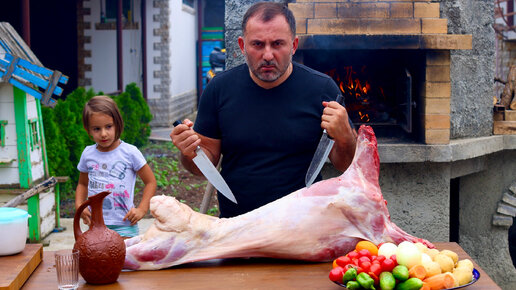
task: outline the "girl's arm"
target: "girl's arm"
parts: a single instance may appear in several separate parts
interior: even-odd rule
[[[76,212],[77,210],[83,202],[87,200],[88,194],[88,181],[89,183],[88,173],[86,173],[80,172],[80,174],[78,184],[76,190],[75,204],[75,208]],[[81,214],[81,217],[86,225],[89,225],[91,220],[91,213],[88,208],[85,208]]]
[[[140,178],[141,178],[145,185],[143,189],[143,193],[141,201],[137,208],[132,208],[126,215],[123,220],[129,220],[132,225],[136,224],[139,220],[143,218],[148,211],[150,204],[150,200],[154,195],[156,190],[157,184],[155,177],[149,165],[145,164],[137,173]]]

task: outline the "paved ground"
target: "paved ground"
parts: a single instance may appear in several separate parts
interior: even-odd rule
[[[45,251],[52,251],[64,249],[72,249],[75,242],[73,230],[73,218],[61,218],[60,220],[61,226],[67,229],[61,232],[56,232],[52,233],[46,237],[43,241]],[[139,223],[140,234],[144,234],[155,219],[142,219]],[[88,230],[87,226],[81,223],[81,229],[84,231]]]
[[[150,140],[161,141],[171,141],[170,136],[169,136],[173,128],[153,128],[151,132],[151,134],[149,138]]]

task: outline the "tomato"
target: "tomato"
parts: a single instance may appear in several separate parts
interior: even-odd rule
[[[359,263],[367,261],[367,262],[371,262],[371,259],[365,256],[364,256],[362,257],[361,257],[358,259]]]
[[[342,267],[336,267],[331,270],[329,274],[329,278],[330,280],[335,282],[336,281],[341,282],[344,274],[344,271]]]
[[[394,261],[393,262],[396,264],[394,265],[398,265],[396,255],[391,255],[390,259]]]
[[[364,240],[359,242],[358,242],[355,248],[356,250],[356,251],[360,252],[361,250],[366,249],[370,252],[371,255],[377,255],[378,253],[378,247],[373,243],[369,241]]]
[[[352,251],[348,253],[347,256],[351,259],[358,258],[359,256],[358,252],[354,251]]]
[[[355,267],[357,271],[357,274],[359,274],[365,271],[359,266],[358,266],[356,267]]]
[[[376,261],[379,261],[380,263],[383,262],[384,259],[385,261],[386,257],[382,255],[378,255],[380,256],[377,256]]]
[[[375,260],[370,263],[374,264],[381,265],[381,262],[379,260]]]
[[[358,252],[358,253],[360,257],[364,257],[364,256],[369,258],[370,260],[372,256],[369,250],[365,249],[363,249]]]
[[[369,272],[371,272],[375,274],[375,275],[379,277],[380,273],[381,275],[382,270],[382,266],[379,264],[372,264],[370,267]]]
[[[396,263],[392,260],[389,258],[387,258],[382,261],[381,266],[383,272],[391,272],[394,268],[396,265]]]
[[[363,271],[367,273],[368,272],[370,271],[370,268],[372,264],[370,263],[372,262],[366,261],[361,261],[360,263],[359,261],[359,265],[363,270]]]
[[[349,257],[345,256],[340,256],[342,257],[339,257],[335,260],[336,264],[342,267],[346,265],[351,263],[352,261]]]

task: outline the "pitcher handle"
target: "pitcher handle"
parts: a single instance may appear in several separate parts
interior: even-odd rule
[[[78,237],[83,234],[83,233],[80,227],[80,218],[83,211],[86,207],[87,206],[91,204],[91,199],[88,198],[85,202],[83,202],[77,210],[74,217],[74,237],[77,242]]]

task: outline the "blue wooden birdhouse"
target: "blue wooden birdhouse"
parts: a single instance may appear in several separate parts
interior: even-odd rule
[[[0,22],[0,206],[14,196],[23,192],[49,177],[42,116],[41,105],[53,107],[57,103],[53,96],[61,94],[62,90],[58,85],[67,83],[68,78],[59,72],[45,68],[9,23]],[[30,215],[29,224],[30,239],[37,242],[53,230],[59,217],[56,214],[56,195],[53,188],[29,198],[26,206]]]

